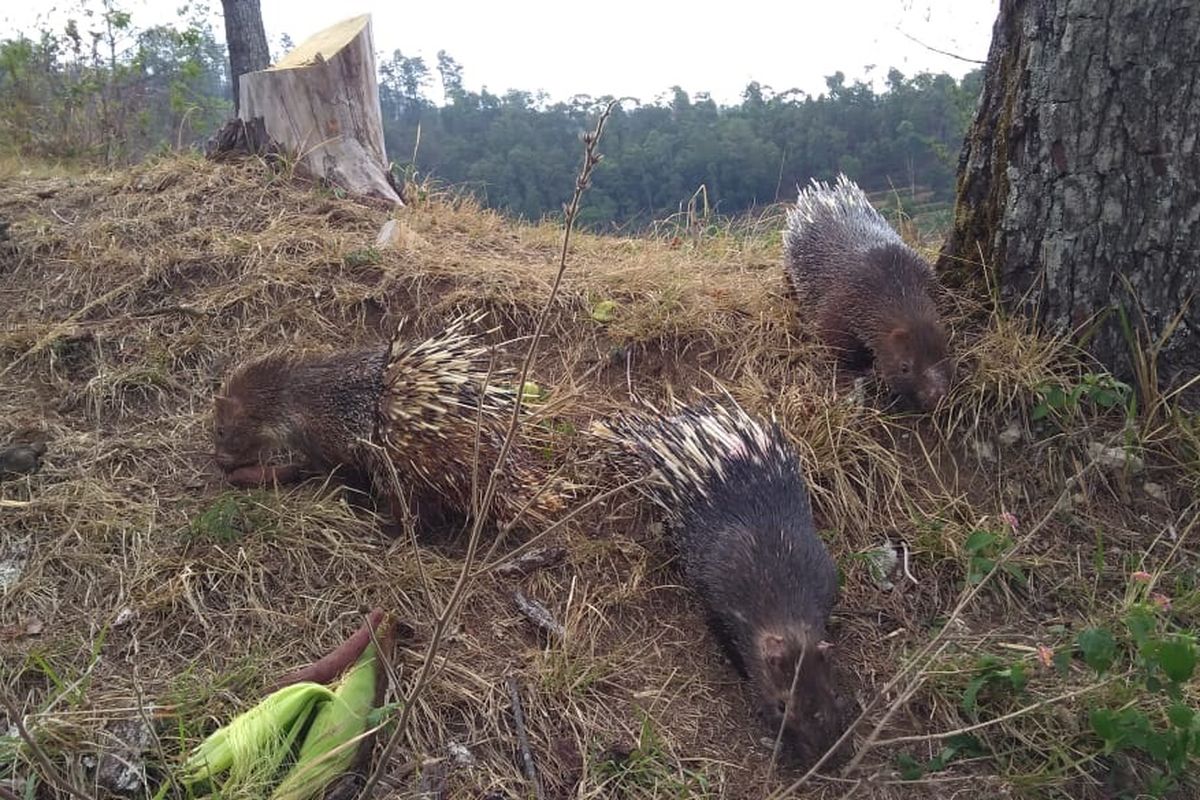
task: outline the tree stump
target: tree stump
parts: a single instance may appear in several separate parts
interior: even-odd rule
[[[1006,305],[1033,315],[1045,330],[1076,333],[1109,369],[1125,377],[1151,378],[1136,373],[1118,312],[1123,312],[1146,346],[1163,339],[1157,358],[1157,381],[1164,386],[1185,384],[1200,371],[1200,267],[1200,142],[1195,121],[1200,118],[1200,63],[1194,54],[1200,37],[1200,8],[1194,0],[1002,0],[987,64],[984,89],[960,158],[955,225],[937,266],[949,284],[995,287]]]
[[[304,41],[272,67],[241,75],[239,119],[248,124],[260,117],[270,138],[292,154],[298,167],[315,178],[323,179],[354,194],[377,198],[398,205],[404,205],[391,179],[384,143],[370,15],[362,15],[337,23]]]

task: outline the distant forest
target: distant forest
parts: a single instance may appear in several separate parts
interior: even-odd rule
[[[826,90],[814,96],[795,90],[778,91],[751,82],[738,105],[721,106],[704,93],[690,94],[676,86],[651,103],[625,99],[611,121],[601,148],[604,157],[580,221],[593,227],[642,224],[691,207],[699,214],[737,215],[795,195],[796,185],[844,171],[873,192],[895,188],[901,196],[940,206],[952,199],[957,154],[981,87],[979,70],[959,80],[944,74],[905,75],[892,68],[881,93],[838,72],[826,78]],[[225,49],[201,8],[175,25],[138,29],[129,15],[106,0],[101,8],[58,31],[45,30],[0,40],[0,153],[65,161],[119,164],[178,147],[197,146],[231,113]],[[557,213],[571,191],[581,152],[579,137],[609,98],[583,96],[552,103],[544,96],[514,89],[500,95],[465,90],[461,65],[443,51],[432,66],[396,51],[379,59],[380,94],[388,152],[398,172],[471,190],[487,205],[530,220]],[[286,36],[274,49],[277,57],[292,44]]]

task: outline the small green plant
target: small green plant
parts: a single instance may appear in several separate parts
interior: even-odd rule
[[[36,769],[32,768],[30,763],[33,757],[20,736],[14,731],[10,733],[7,725],[0,737],[0,782],[23,786],[22,800],[42,796],[40,790],[41,779]]]
[[[929,774],[941,771],[952,761],[960,756],[970,758],[982,756],[986,752],[979,740],[968,734],[959,734],[948,738],[940,751],[932,758],[925,762],[919,761],[907,752],[897,755],[896,762],[902,780],[911,781],[919,780]]]
[[[1011,688],[1014,692],[1019,693],[1023,691],[1028,681],[1025,664],[1018,662],[1006,665],[1001,660],[986,654],[979,661],[976,668],[979,673],[968,682],[963,694],[962,705],[968,715],[975,717],[978,709],[979,696],[985,687],[992,686],[1001,689]]]
[[[196,540],[227,542],[235,540],[265,525],[263,510],[254,497],[237,493],[227,493],[220,496],[197,517],[192,520],[189,529],[190,538]]]
[[[926,553],[935,558],[953,558],[956,551],[957,530],[947,519],[934,515],[927,515],[909,502],[905,501],[908,508],[909,519],[913,527],[912,537],[908,542],[912,548]]]
[[[526,381],[521,388],[521,393],[525,403],[537,403],[544,402],[550,395],[549,391],[532,381]]]
[[[404,187],[405,191],[404,201],[410,205],[419,204],[428,200],[430,196],[430,187],[428,181],[420,180],[419,172],[415,163],[409,162],[398,163],[392,160],[389,165],[389,171],[394,186]]]
[[[93,670],[100,657],[110,629],[107,625],[101,627],[92,640],[86,643],[89,659],[86,666],[81,669],[75,666],[73,659],[64,657],[62,653],[35,649],[29,652],[25,659],[25,669],[27,676],[37,675],[46,683],[54,704],[60,704],[70,708],[78,708],[85,702],[92,683]]]
[[[1060,420],[1081,410],[1085,401],[1096,409],[1107,410],[1123,408],[1128,416],[1133,414],[1133,394],[1132,387],[1107,373],[1085,373],[1074,387],[1053,381],[1042,382],[1035,389],[1038,399],[1031,414],[1034,421],[1051,418]]]
[[[587,696],[599,684],[610,678],[613,671],[610,665],[586,652],[574,652],[578,649],[566,644],[549,649],[541,655],[539,673],[542,686],[548,692],[574,698],[581,698]]]
[[[968,536],[963,546],[967,557],[967,583],[971,585],[978,584],[993,569],[1000,558],[1013,547],[1013,540],[1010,534],[983,528],[975,528]],[[1010,558],[1002,564],[1002,571],[1021,586],[1027,585],[1028,580],[1024,571],[1017,562]]]
[[[0,734],[0,779],[15,778],[22,742],[17,734]]]
[[[597,774],[613,796],[638,796],[643,793],[656,798],[694,798],[708,796],[710,792],[707,778],[701,773],[676,765],[666,751],[648,715],[643,712],[641,729],[637,746],[627,753],[610,753],[595,765]]]
[[[1128,662],[1132,668],[1128,687],[1142,692],[1146,702],[1135,704],[1124,702],[1117,707],[1093,706],[1088,713],[1092,731],[1103,741],[1103,755],[1134,751],[1148,757],[1158,769],[1150,776],[1143,790],[1151,796],[1160,797],[1177,787],[1181,777],[1191,772],[1200,756],[1200,715],[1189,703],[1183,689],[1196,673],[1197,659],[1196,639],[1193,635],[1169,629],[1163,617],[1151,603],[1139,602],[1131,606],[1124,619],[1127,635],[1120,642],[1111,631],[1096,626],[1080,632],[1075,643],[1088,666],[1100,675],[1110,673],[1119,663]]]
[[[344,265],[349,268],[355,268],[372,265],[378,263],[382,257],[380,253],[375,247],[367,247],[354,250],[346,254],[343,259]]]
[[[569,439],[577,433],[576,426],[570,421],[556,418],[538,420],[537,426],[540,430],[545,431],[549,439],[539,450],[540,454],[547,462],[551,462],[555,455],[556,442],[562,439]]]
[[[1099,628],[1090,628],[1081,632],[1076,639],[1076,643],[1087,665],[1099,674],[1103,674],[1109,670],[1116,659],[1117,653],[1117,646],[1115,638],[1107,630]]]

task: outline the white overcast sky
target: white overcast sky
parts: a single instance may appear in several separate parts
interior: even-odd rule
[[[463,66],[466,88],[501,93],[510,88],[545,92],[555,101],[576,94],[633,96],[647,103],[678,84],[690,93],[709,91],[718,102],[735,104],[751,79],[780,91],[793,87],[815,93],[824,89],[824,76],[841,69],[848,77],[881,79],[892,66],[910,75],[923,70],[962,74],[976,65],[937,53],[911,39],[968,58],[985,60],[999,0],[739,0],[718,4],[612,0],[590,3],[538,0],[499,2],[402,2],[383,0],[331,3],[314,0],[260,0],[273,58],[278,58],[278,36],[286,31],[297,43],[323,27],[355,14],[372,13],[376,51],[389,54],[396,48],[408,56],[423,56],[432,72],[438,50],[443,48]],[[32,28],[39,16],[60,24],[76,0],[9,0],[0,14],[6,35]],[[177,20],[182,0],[117,0],[117,6],[131,12],[137,28]],[[215,34],[224,37],[219,0],[211,0]],[[440,101],[441,91],[435,75],[429,94]]]

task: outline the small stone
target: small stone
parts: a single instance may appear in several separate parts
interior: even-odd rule
[[[894,544],[889,540],[885,540],[881,546],[867,554],[867,561],[871,569],[873,580],[878,588],[885,591],[891,590],[895,585],[888,579],[899,564],[899,554]]]
[[[395,219],[389,219],[381,228],[375,242],[374,247],[380,250],[392,249],[403,250],[412,250],[424,244],[424,239],[413,231],[402,221]]]
[[[1160,484],[1153,482],[1147,482],[1142,486],[1145,493],[1151,497],[1163,502],[1167,502],[1167,494],[1165,488]]]
[[[133,608],[125,607],[120,610],[113,624],[115,628],[123,627],[137,617],[137,613]]]
[[[26,564],[28,549],[27,544],[23,542],[13,541],[5,543],[0,539],[0,592],[12,585],[16,584],[22,575]]]
[[[395,244],[399,233],[399,220],[392,219],[385,222],[378,234],[375,243],[375,247],[381,249],[389,247]]]
[[[984,461],[993,462],[996,460],[995,449],[991,443],[980,439],[975,439],[971,441],[971,445],[974,450],[977,457]]]
[[[13,625],[0,626],[0,640],[11,639],[18,639],[26,637],[39,635],[44,629],[44,622],[37,618],[31,618]]]
[[[1019,424],[1014,420],[1007,425],[998,435],[998,440],[1001,446],[1009,447],[1017,443],[1023,439],[1023,432]]]
[[[1133,474],[1139,474],[1144,468],[1144,461],[1139,457],[1120,447],[1107,447],[1098,442],[1089,442],[1088,447],[1089,455],[1099,464],[1104,467],[1115,470],[1122,470],[1127,469]]]
[[[451,759],[457,766],[464,767],[469,767],[474,766],[476,762],[475,758],[468,748],[462,744],[452,740],[448,742],[447,747],[448,752]]]
[[[142,792],[145,776],[145,756],[153,742],[153,733],[142,719],[117,721],[109,726],[108,733],[111,744],[98,755],[95,780],[98,784],[114,794],[131,795]]]
[[[852,389],[848,396],[852,404],[856,406],[862,407],[866,405],[866,390],[868,379],[866,376],[861,376],[854,379]]]

